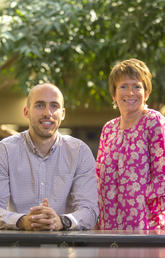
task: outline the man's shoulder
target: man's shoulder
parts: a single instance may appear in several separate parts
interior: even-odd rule
[[[59,144],[61,147],[63,151],[63,155],[64,153],[66,154],[70,153],[71,156],[76,160],[77,155],[80,155],[82,157],[89,157],[89,158],[93,157],[92,151],[91,150],[87,143],[86,143],[82,140],[74,137],[70,135],[61,135],[60,133],[60,137]]]
[[[73,145],[83,145],[86,143],[84,142],[80,139],[77,138],[70,135],[64,135],[60,134],[60,138],[62,142],[68,144],[72,146]]]
[[[11,136],[9,136],[1,140],[0,143],[1,144],[8,146],[9,145],[17,145],[22,142],[22,141],[24,138],[24,132],[20,133],[17,133]]]
[[[88,149],[90,149],[88,145],[82,140],[77,138],[70,135],[61,135],[60,133],[60,138],[59,142],[62,147],[68,149],[70,149],[72,151],[79,152],[80,150],[84,151]]]

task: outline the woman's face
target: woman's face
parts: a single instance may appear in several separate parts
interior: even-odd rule
[[[117,82],[116,89],[116,94],[114,98],[113,96],[113,99],[117,104],[119,108],[121,114],[126,114],[124,115],[134,112],[143,111],[145,103],[148,98],[148,94],[146,92],[142,81],[136,78],[123,77],[122,79]]]

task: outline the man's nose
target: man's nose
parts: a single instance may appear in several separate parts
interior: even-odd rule
[[[50,105],[46,105],[43,111],[43,114],[49,116],[52,114],[51,111],[50,107],[48,106]]]

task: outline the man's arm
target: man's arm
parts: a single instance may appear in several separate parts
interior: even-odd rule
[[[15,212],[13,207],[9,207],[9,210],[8,208],[9,200],[11,197],[11,193],[10,184],[11,186],[9,169],[10,165],[8,160],[8,155],[5,144],[4,145],[1,141],[0,146],[0,229],[12,229],[35,230],[44,230],[52,229],[52,227],[56,228],[54,221],[58,220],[58,218],[54,210],[48,207],[45,207],[49,205],[48,204],[44,199],[42,204],[38,208],[34,207],[31,208],[28,214],[20,213]],[[62,227],[62,226],[59,220],[58,227],[58,228]],[[19,186],[19,181],[18,183],[18,188]]]
[[[68,211],[65,215],[69,217],[72,221],[72,225],[71,229],[90,229],[94,227],[97,221],[98,213],[98,195],[97,191],[96,172],[96,163],[92,153],[88,146],[83,142],[80,148],[76,171],[73,181],[72,186],[68,200]]]
[[[5,147],[1,142],[0,144],[0,228],[4,228],[9,229],[7,228],[15,229],[17,228],[16,223],[20,217],[21,217],[25,214],[22,214],[10,211],[7,209],[10,196],[10,186],[8,169],[9,167],[8,161],[7,154]]]

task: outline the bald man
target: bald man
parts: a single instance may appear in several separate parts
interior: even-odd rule
[[[95,171],[95,161],[91,151],[87,145],[79,139],[66,135],[61,135],[58,130],[62,121],[65,117],[64,98],[62,93],[58,87],[49,83],[45,83],[34,86],[30,91],[27,100],[27,104],[24,110],[24,115],[29,121],[29,129],[13,136],[3,139],[0,144],[0,228],[12,228],[24,230],[56,230],[91,229],[96,223],[98,214],[97,199],[97,191]]]

